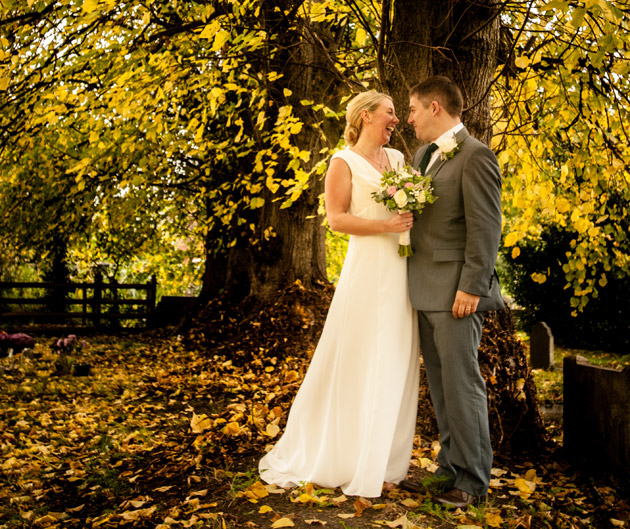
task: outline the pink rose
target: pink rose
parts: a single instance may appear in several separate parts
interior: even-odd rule
[[[415,185],[414,184],[410,182],[406,182],[408,183],[405,183],[404,187],[407,188],[411,188]]]
[[[387,192],[390,197],[394,195],[395,194],[397,190],[395,186],[390,186],[387,188]]]

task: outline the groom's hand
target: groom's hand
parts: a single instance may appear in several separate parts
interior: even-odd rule
[[[455,299],[452,311],[454,318],[458,319],[466,317],[475,312],[476,312],[477,307],[481,296],[471,294],[458,290]]]

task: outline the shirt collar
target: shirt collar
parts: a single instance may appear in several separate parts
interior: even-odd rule
[[[447,131],[435,140],[436,143],[439,139],[450,138],[462,129],[464,128],[464,124],[461,122],[455,126]]]

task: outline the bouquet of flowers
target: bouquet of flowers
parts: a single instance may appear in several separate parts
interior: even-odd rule
[[[377,192],[373,192],[372,196],[376,202],[384,204],[388,210],[400,212],[413,211],[420,213],[427,203],[432,203],[437,199],[434,195],[430,176],[423,176],[407,164],[403,169],[394,169],[384,172],[381,181],[381,189]],[[399,235],[399,255],[405,257],[413,255],[410,240],[410,234],[408,230]]]

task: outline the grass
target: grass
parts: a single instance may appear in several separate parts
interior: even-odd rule
[[[252,486],[259,479],[257,469],[252,469],[245,472],[238,472],[233,475],[230,492],[231,496],[235,497],[241,492]]]
[[[548,369],[533,369],[532,372],[536,383],[540,405],[549,407],[555,405],[562,405],[563,399],[563,363],[565,358],[571,356],[580,356],[589,361],[592,365],[617,369],[622,369],[627,366],[630,366],[630,355],[618,355],[611,353],[600,351],[591,351],[579,349],[570,349],[558,346],[554,346],[554,360],[552,366]],[[529,347],[529,338],[523,333],[518,333],[527,347]]]

